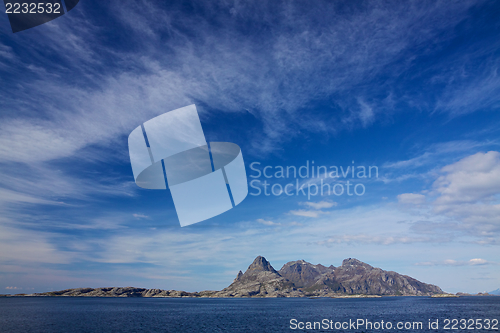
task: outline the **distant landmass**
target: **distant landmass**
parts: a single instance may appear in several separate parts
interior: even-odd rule
[[[342,265],[337,267],[332,266],[314,265],[303,260],[288,262],[277,272],[263,256],[258,256],[243,274],[242,270],[237,275],[232,284],[220,291],[187,292],[183,291],[126,287],[94,288],[80,288],[33,294],[17,294],[21,296],[73,296],[108,297],[351,297],[378,296],[428,296],[445,294],[438,286],[424,283],[408,276],[391,271],[387,271],[377,268],[353,258],[343,260]]]
[[[473,294],[469,293],[460,292],[456,293],[456,295],[461,296],[500,296],[500,294],[497,289],[496,291],[488,292],[481,292]]]
[[[474,294],[458,292],[454,295],[461,296],[500,296],[498,295],[487,293],[478,293]]]
[[[497,295],[499,295],[500,297],[500,288],[497,289],[489,292],[488,294]]]

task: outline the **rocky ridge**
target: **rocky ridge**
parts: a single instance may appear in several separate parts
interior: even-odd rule
[[[213,294],[215,291],[189,292],[173,290],[152,289],[129,287],[109,287],[107,288],[76,288],[42,293],[28,294],[17,294],[21,296],[58,296],[81,297],[207,297]]]
[[[303,260],[286,263],[279,271],[275,270],[265,258],[258,256],[243,275],[239,273],[231,285],[219,292],[215,293],[214,297],[302,297],[306,296],[335,297],[345,295],[421,296],[439,294],[444,293],[439,287],[421,282],[411,277],[373,267],[356,259],[350,258],[344,260],[341,266],[337,267],[331,266],[327,267],[320,264],[314,265]]]

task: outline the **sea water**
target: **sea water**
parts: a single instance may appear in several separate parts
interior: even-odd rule
[[[97,298],[75,297],[1,297],[0,302],[0,332],[7,332],[184,332],[499,332],[499,325],[493,322],[500,320],[500,297],[471,297],[449,298],[412,297],[395,297],[344,299],[321,298],[317,299],[295,298],[212,299],[208,298]],[[489,328],[485,330],[487,321],[489,319]]]

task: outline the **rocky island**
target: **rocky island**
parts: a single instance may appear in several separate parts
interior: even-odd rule
[[[97,288],[80,288],[49,292],[23,295],[21,296],[61,296],[114,297],[213,297],[217,298],[234,297],[362,297],[387,296],[424,296],[441,295],[445,293],[437,286],[421,282],[411,277],[373,267],[354,258],[343,259],[342,265],[337,267],[332,266],[314,265],[303,260],[288,262],[278,272],[263,256],[258,256],[244,273],[240,270],[232,284],[220,291],[212,291],[190,292],[171,290],[137,288],[131,287]]]

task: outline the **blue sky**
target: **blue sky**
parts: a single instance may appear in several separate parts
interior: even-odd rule
[[[494,1],[385,1],[316,1],[204,2],[116,1],[102,2],[83,0],[70,13],[38,27],[12,35],[6,14],[0,20],[0,74],[1,82],[0,115],[0,293],[35,292],[77,287],[130,286],[194,291],[223,288],[258,255],[264,255],[277,270],[287,261],[302,259],[315,263],[338,266],[347,257],[354,257],[378,267],[403,273],[453,292],[477,292],[497,289],[500,285],[500,143],[499,139],[500,67],[500,5]],[[249,195],[239,206],[221,215],[181,229],[169,191],[144,190],[135,185],[128,156],[127,136],[138,125],[158,115],[193,103],[197,106],[207,141],[232,141],[241,147],[250,181],[254,179],[250,164],[257,161],[262,166],[302,166],[308,162],[326,166],[378,166],[379,176],[368,179],[329,179],[330,183],[345,185],[347,180],[365,185],[365,195],[283,196]],[[319,178],[299,179],[301,185],[318,183]],[[272,179],[267,181],[284,185],[297,179]]]

